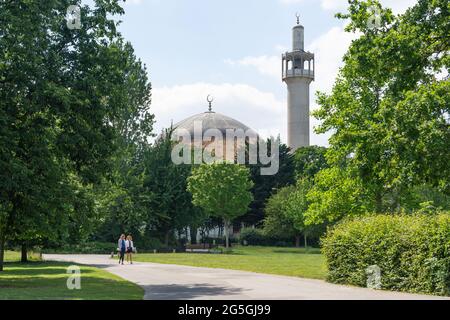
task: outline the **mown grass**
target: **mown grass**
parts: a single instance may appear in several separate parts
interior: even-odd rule
[[[97,268],[86,266],[79,266],[81,271],[81,290],[69,290],[67,287],[67,280],[70,274],[67,274],[67,267],[74,264],[66,263],[33,261],[24,264],[16,262],[20,258],[20,254],[15,252],[7,252],[5,256],[6,260],[4,272],[0,272],[0,300],[93,300],[142,300],[144,293],[142,288],[136,285],[110,273]]]
[[[232,252],[227,254],[184,253],[152,254],[139,254],[134,257],[135,261],[194,266],[200,267],[219,268],[248,271],[271,274],[283,275],[317,279],[325,279],[327,271],[324,258],[319,249],[288,248],[248,246],[250,247],[239,246],[233,248]]]
[[[21,253],[16,251],[6,251],[4,261],[9,262],[16,262],[20,261],[21,257]],[[41,261],[39,253],[36,253],[31,251],[29,252],[28,253],[28,260],[31,261]]]

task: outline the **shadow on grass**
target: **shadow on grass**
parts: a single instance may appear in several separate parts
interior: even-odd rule
[[[152,300],[188,300],[201,297],[216,296],[223,296],[225,297],[240,294],[243,290],[239,288],[232,288],[220,286],[216,286],[207,284],[188,284],[184,285],[174,284],[168,284],[166,285],[154,285],[144,286],[146,292],[145,298]]]
[[[83,267],[79,265],[74,263],[54,263],[50,264],[45,262],[33,262],[23,263],[11,262],[7,262],[4,266],[4,271],[0,273],[0,275],[11,276],[22,276],[39,277],[43,277],[51,275],[61,274],[61,273],[65,274],[68,267],[74,265],[81,267]],[[82,269],[83,274],[91,273],[95,271],[88,269]]]

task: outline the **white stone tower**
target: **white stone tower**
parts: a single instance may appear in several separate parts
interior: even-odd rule
[[[314,54],[304,50],[304,28],[299,22],[299,17],[297,14],[297,25],[293,27],[293,47],[291,52],[287,52],[282,55],[282,80],[287,83],[288,93],[288,146],[294,151],[300,147],[310,146],[310,137],[309,133],[310,125],[310,116],[309,99],[310,84],[314,79],[314,71],[315,67],[314,58]]]

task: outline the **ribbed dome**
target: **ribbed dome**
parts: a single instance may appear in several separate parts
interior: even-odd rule
[[[210,111],[208,111],[203,113],[192,116],[188,118],[177,123],[173,126],[175,130],[180,129],[184,129],[189,131],[192,137],[194,136],[194,122],[198,121],[201,122],[203,133],[209,129],[216,129],[220,130],[225,137],[227,129],[241,129],[245,132],[251,128],[238,121],[222,114]]]

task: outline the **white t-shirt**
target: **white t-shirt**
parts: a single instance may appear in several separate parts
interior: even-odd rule
[[[132,240],[126,240],[125,243],[126,249],[131,248],[129,247],[134,248],[134,245]]]

